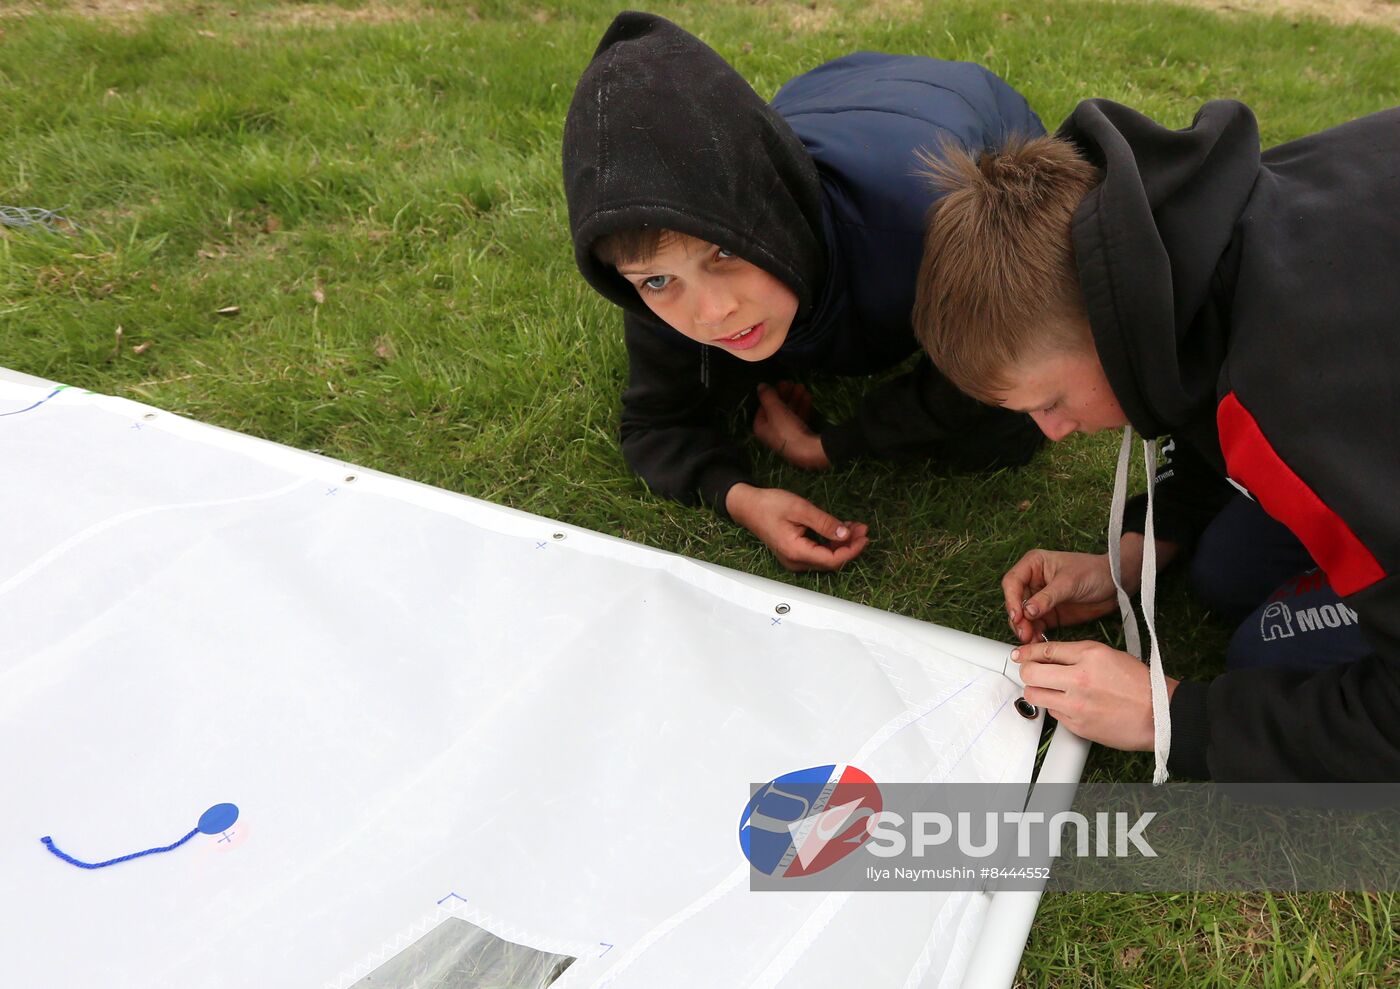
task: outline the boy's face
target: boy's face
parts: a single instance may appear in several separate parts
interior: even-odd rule
[[[795,294],[771,274],[713,244],[677,232],[665,236],[656,255],[644,262],[625,262],[617,266],[620,274],[635,286],[646,305],[662,320],[688,338],[704,344],[720,347],[744,361],[761,361],[775,354],[786,338],[799,305]]]
[[[1123,427],[1128,422],[1110,386],[1095,352],[1091,349],[1064,351],[1024,360],[1009,372],[1011,386],[995,393],[999,406],[1028,413],[1045,435],[1052,441],[1058,441],[1075,432],[1088,433]]]

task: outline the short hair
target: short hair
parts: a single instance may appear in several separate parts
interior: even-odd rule
[[[956,144],[946,144],[935,154],[921,152],[926,175],[943,196],[930,211],[912,321],[917,339],[943,374],[958,388],[984,401],[994,401],[994,393],[1009,387],[1012,367],[1035,353],[1075,350],[1092,345],[1084,331],[1085,312],[1070,235],[1072,217],[1081,200],[1101,180],[1101,171],[1081,157],[1075,146],[1060,137],[1013,137],[1000,148],[975,154]]]
[[[629,263],[647,263],[662,249],[666,241],[674,232],[662,227],[644,226],[614,231],[596,240],[591,246],[591,252],[599,261],[614,267]]]

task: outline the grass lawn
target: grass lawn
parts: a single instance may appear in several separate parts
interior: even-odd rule
[[[872,529],[872,547],[843,574],[791,577],[746,533],[706,512],[656,500],[625,469],[614,438],[625,368],[619,320],[574,271],[559,178],[560,130],[573,86],[618,2],[328,3],[0,0],[0,205],[56,209],[74,225],[63,233],[0,228],[0,364],[685,554],[942,624],[1005,639],[998,582],[1007,565],[1032,546],[1102,549],[1115,439],[1077,438],[1044,452],[1028,470],[990,477],[934,477],[925,466],[861,465],[848,471],[804,477],[754,448],[760,474]],[[857,48],[982,61],[1021,90],[1051,128],[1083,97],[1110,96],[1181,127],[1207,98],[1241,98],[1258,112],[1266,146],[1400,102],[1400,35],[1390,30],[1149,3],[1100,4],[1074,0],[793,2],[659,4],[656,8],[712,43],[767,97],[788,77]],[[1400,899],[1371,895],[1057,895],[1045,897],[1023,963],[1026,986],[1379,986],[1400,984]],[[1169,672],[1208,678],[1229,635],[1167,578],[1158,610]],[[1096,749],[1089,765],[1093,779],[1149,779],[1150,759]],[[817,379],[812,389],[828,418],[839,418],[859,390]]]

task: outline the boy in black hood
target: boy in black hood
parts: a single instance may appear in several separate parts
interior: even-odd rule
[[[754,531],[789,569],[836,569],[866,546],[866,526],[838,520],[790,491],[756,486],[744,457],[721,424],[727,414],[758,395],[754,431],[763,442],[799,468],[819,469],[864,455],[886,458],[933,456],[949,466],[972,468],[1022,464],[1042,441],[1026,417],[981,407],[957,392],[927,361],[870,393],[852,420],[815,431],[809,393],[783,379],[805,369],[859,376],[891,368],[918,350],[910,322],[923,219],[933,195],[917,175],[917,150],[949,137],[976,149],[998,143],[1009,133],[1044,133],[1023,99],[988,71],[966,63],[862,53],[831,62],[787,83],[768,106],[721,57],[691,34],[655,15],[625,12],[610,25],[576,90],[565,126],[563,168],[576,260],[585,280],[623,310],[630,382],[623,396],[621,439],[626,462],[655,492],[685,502],[703,501]]]
[[[1400,774],[1400,397],[1400,108],[1377,114],[1262,152],[1254,115],[1238,102],[1209,102],[1185,131],[1170,131],[1124,106],[1093,99],[1079,105],[1056,135],[981,157],[953,156],[936,172],[946,195],[930,225],[916,317],[919,337],[956,383],[986,400],[1029,412],[1050,438],[1130,424],[1146,437],[1173,436],[1173,456],[1158,475],[1149,442],[1147,503],[1124,527],[1123,503],[1131,430],[1125,432],[1107,556],[1032,551],[1005,576],[1003,587],[1028,700],[1046,707],[1077,734],[1119,748],[1156,750],[1159,780],[1170,773],[1232,781],[1400,781]],[[1212,583],[1243,588],[1273,568],[1277,592],[1260,587],[1226,658],[1227,673],[1206,684],[1174,681],[1162,674],[1153,627],[1154,553],[1166,561],[1199,537],[1211,544]],[[1098,642],[1039,642],[1045,629],[1078,623],[1122,607],[1131,653],[1136,630],[1126,590],[1135,590],[1137,562],[1152,651],[1150,666]],[[1303,565],[1319,567],[1328,583],[1279,571],[1278,537],[1239,538],[1260,508],[1290,532]],[[1322,596],[1304,608],[1303,586]],[[1002,264],[995,276],[984,270],[989,257]]]

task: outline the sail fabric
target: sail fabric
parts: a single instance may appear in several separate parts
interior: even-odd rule
[[[751,892],[737,827],[752,786],[805,766],[851,763],[880,781],[1029,781],[1040,725],[1017,714],[1003,645],[183,419],[138,403],[12,376],[0,379],[0,629],[0,916],[9,982],[24,986],[349,987],[442,923],[463,921],[515,944],[574,959],[554,986],[957,985],[988,904],[982,892],[812,894]]]

